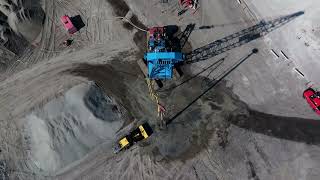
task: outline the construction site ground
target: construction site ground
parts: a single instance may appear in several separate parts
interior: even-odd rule
[[[261,11],[257,8],[250,8],[250,3],[220,0],[199,0],[200,7],[197,11],[189,10],[178,16],[181,10],[177,1],[162,2],[158,0],[58,0],[54,1],[44,0],[41,4],[46,16],[42,31],[34,42],[18,48],[17,55],[14,60],[6,62],[6,69],[1,73],[0,92],[0,140],[1,144],[0,159],[2,177],[16,179],[215,179],[252,179],[256,180],[273,179],[295,179],[318,180],[320,175],[320,125],[319,118],[302,98],[302,92],[311,83],[316,84],[315,75],[303,69],[303,62],[284,55],[294,53],[297,49],[291,50],[291,43],[280,42],[285,31],[296,26],[296,22],[306,21],[309,13],[318,10],[293,8],[273,15],[251,15]],[[132,26],[121,17],[127,17],[134,24],[143,30],[153,26],[176,25],[181,33],[195,24],[182,51],[193,58],[181,67],[183,78],[164,82],[164,87],[157,92],[166,109],[165,119],[167,127],[160,127],[156,104],[150,97],[146,81],[137,63],[143,56],[146,46],[146,33]],[[113,154],[112,149],[116,140],[146,120],[153,127],[154,133],[151,137],[118,154]],[[61,43],[69,37],[61,25],[59,17],[66,14],[71,16],[80,15],[86,26],[72,36],[73,44],[66,48]],[[26,26],[24,32],[33,31],[32,26]],[[282,47],[286,45],[286,49],[281,52],[275,45]],[[318,43],[319,37],[313,36]],[[297,57],[302,57],[300,50]]]

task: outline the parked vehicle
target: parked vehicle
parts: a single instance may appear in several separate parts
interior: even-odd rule
[[[127,149],[129,148],[136,143],[140,141],[148,138],[153,132],[149,124],[147,123],[145,123],[137,127],[136,129],[135,129],[125,136],[121,138],[117,142],[115,147],[114,148],[114,153],[117,153],[123,150],[123,149]]]
[[[313,90],[315,89],[310,88],[306,89],[303,93],[303,96],[306,100],[308,103],[316,113],[320,115],[320,92]]]
[[[65,29],[66,29],[69,34],[73,34],[78,31],[76,27],[74,25],[71,19],[68,15],[65,15],[60,18],[60,19],[63,24]]]

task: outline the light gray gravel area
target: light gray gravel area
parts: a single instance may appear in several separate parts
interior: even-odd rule
[[[83,157],[95,147],[106,142],[112,143],[113,138],[122,125],[123,122],[120,114],[111,111],[113,106],[117,106],[112,99],[101,94],[99,88],[90,82],[89,84],[81,84],[72,88],[63,96],[52,100],[45,105],[41,109],[35,110],[25,117],[22,121],[26,123],[24,138],[29,140],[30,156],[30,164],[34,164],[43,171],[50,174]],[[105,112],[92,111],[92,108],[86,104],[93,104],[98,102],[100,107],[110,111],[106,114]]]
[[[270,66],[268,69],[273,75],[274,82],[278,81],[280,86],[274,86],[275,97],[277,97],[280,101],[270,98],[267,102],[259,104],[257,108],[272,114],[283,114],[287,116],[307,117],[319,119],[310,109],[300,97],[303,90],[310,86],[314,87],[315,89],[319,88],[318,70],[319,68],[319,37],[318,33],[319,29],[319,20],[318,15],[320,10],[319,1],[309,0],[303,2],[299,1],[280,1],[274,0],[266,2],[264,1],[256,1],[246,0],[242,1],[249,9],[254,18],[261,20],[281,16],[295,12],[303,12],[304,14],[296,18],[286,25],[271,33],[264,37],[263,40],[266,46],[262,50],[263,59],[268,60],[266,63]],[[280,111],[273,110],[269,110],[268,106]],[[269,78],[263,74],[260,74],[266,79]],[[265,85],[261,86],[265,89]],[[291,79],[298,79],[296,80],[289,80]],[[262,96],[264,94],[258,93]]]

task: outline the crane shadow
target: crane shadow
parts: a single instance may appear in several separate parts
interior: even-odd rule
[[[283,16],[272,20],[266,21],[262,20],[257,24],[248,28],[244,29],[240,31],[208,44],[202,47],[196,49],[191,52],[186,54],[186,59],[185,63],[189,64],[197,62],[206,60],[213,57],[230,50],[248,43],[259,38],[260,38],[273,31],[288,23],[294,19],[304,14],[304,11],[300,11],[286,16]]]
[[[190,77],[188,77],[188,78],[184,80],[180,83],[174,86],[163,89],[158,90],[157,92],[164,92],[171,91],[187,83],[193,79],[194,79],[199,76],[203,73],[210,69],[210,70],[209,74],[215,70],[222,65],[222,64],[225,60],[226,57],[224,57],[214,62],[205,68],[204,68],[199,72]]]
[[[168,38],[168,46],[172,48],[170,49],[174,52],[187,52],[191,50],[184,50],[189,48],[187,47],[191,47],[191,45],[188,41],[189,38],[191,34],[195,28],[195,24],[193,23],[189,24],[188,24],[184,30],[184,31],[181,32],[178,26],[174,25],[170,25],[166,26],[166,30]],[[176,65],[175,63],[175,68],[180,75],[182,75],[184,74],[180,67],[180,65],[183,63],[177,63]]]
[[[195,28],[195,24],[193,23],[189,24],[188,24],[184,30],[185,31],[180,31],[178,26],[174,25],[168,25],[166,26],[166,30],[170,44],[169,45],[172,49],[172,51],[176,51],[178,52],[182,51],[182,50],[186,44],[191,34]]]
[[[191,34],[195,28],[195,24],[193,22],[192,24],[188,24],[186,28],[181,34],[180,36],[179,34],[179,38],[181,50],[183,49],[187,42]]]
[[[254,23],[258,21],[259,20],[253,19],[255,20],[245,20],[228,23],[220,24],[205,25],[199,26],[199,27],[195,29],[195,31],[198,30],[208,30],[216,28],[221,28],[229,26],[241,25],[245,23]],[[270,17],[266,17],[262,18],[263,20],[268,21],[278,18],[273,16],[274,17],[268,16]]]
[[[309,119],[298,118],[292,117],[287,117],[277,116],[260,112],[255,111],[250,109],[248,114],[238,114],[232,115],[227,119],[230,123],[238,127],[251,131],[269,136],[298,142],[303,142],[307,144],[311,144],[318,145],[320,144],[320,121]]]
[[[245,57],[241,59],[224,72],[219,77],[218,79],[211,81],[211,83],[207,85],[210,86],[198,96],[186,106],[180,111],[172,117],[170,118],[166,121],[166,125],[168,125],[172,123],[172,122],[184,112],[196,102],[208,92],[212,89],[226,77],[238,67],[254,54],[258,53],[258,49],[253,49],[252,52]]]

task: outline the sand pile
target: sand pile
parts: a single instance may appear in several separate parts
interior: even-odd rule
[[[34,171],[36,166],[47,173],[52,173],[66,166],[71,163],[84,157],[87,153],[100,144],[108,141],[112,142],[115,136],[116,131],[119,130],[123,122],[118,112],[117,106],[112,99],[105,96],[93,83],[79,85],[69,90],[64,96],[53,100],[48,103],[41,109],[34,111],[24,118],[25,126],[24,138],[30,149],[30,155],[28,163],[28,168]]]

